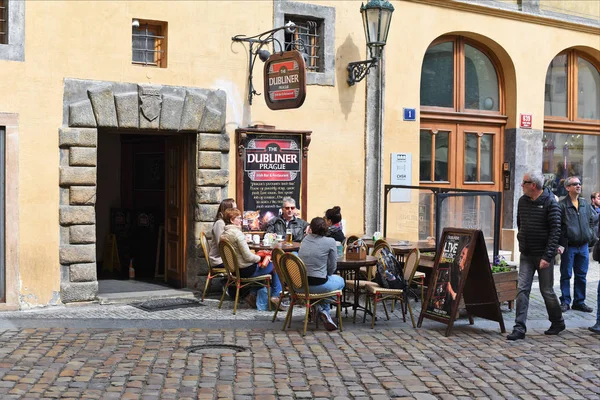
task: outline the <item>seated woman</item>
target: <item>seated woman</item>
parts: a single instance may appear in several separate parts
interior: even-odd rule
[[[332,238],[336,241],[343,243],[345,239],[341,224],[342,217],[341,214],[341,209],[339,205],[325,211],[325,221],[327,225],[328,229],[327,236]]]
[[[219,241],[221,236],[224,231],[225,226],[225,222],[223,219],[223,214],[226,209],[231,208],[237,208],[234,198],[227,198],[221,202],[215,218],[215,221],[212,228],[212,240],[210,241],[209,256],[210,261],[213,268],[223,268],[223,262],[220,256],[219,249]]]
[[[224,233],[220,236],[230,242],[234,249],[238,257],[240,277],[245,278],[269,274],[272,276],[271,283],[271,301],[276,307],[279,302],[279,297],[282,287],[278,276],[274,269],[273,264],[269,263],[267,267],[261,268],[256,264],[260,261],[261,257],[251,252],[247,243],[244,235],[241,230],[242,222],[241,211],[236,208],[230,208],[224,211],[223,218],[225,224]]]
[[[335,273],[337,266],[337,250],[335,240],[326,236],[328,230],[326,222],[323,218],[317,217],[312,219],[310,226],[310,232],[304,239],[301,244],[299,251],[299,256],[306,265],[309,285],[309,289],[311,293],[324,293],[336,290],[341,290],[345,283],[343,278]],[[330,314],[330,303],[324,302],[315,306],[318,317],[321,318],[327,330],[334,330],[338,327],[334,322]]]

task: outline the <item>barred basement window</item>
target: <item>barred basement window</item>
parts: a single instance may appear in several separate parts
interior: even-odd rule
[[[0,0],[0,44],[8,44],[8,0]]]
[[[134,19],[132,25],[132,63],[145,66],[154,66],[162,68],[166,68],[167,64],[167,39],[166,35],[167,31],[167,22],[137,20]]]
[[[322,30],[323,20],[317,20],[303,19],[298,17],[286,15],[284,20],[294,22],[298,28],[292,33],[285,33],[285,47],[286,51],[293,50],[297,50],[302,53],[306,64],[307,71],[312,72],[323,72],[323,51]]]

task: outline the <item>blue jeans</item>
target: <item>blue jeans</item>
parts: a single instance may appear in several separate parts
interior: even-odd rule
[[[567,247],[561,257],[560,272],[561,272],[560,283],[561,294],[560,301],[565,304],[571,305],[570,282],[571,277],[574,272],[574,294],[573,305],[580,305],[584,304],[586,293],[586,276],[588,271],[589,261],[589,253],[588,244],[584,244],[580,246],[571,246]]]
[[[337,275],[328,276],[328,280],[326,283],[319,285],[309,285],[309,291],[316,294],[329,292],[343,289],[345,285],[345,281],[341,276]],[[323,302],[321,307],[323,311],[330,311],[330,302]]]
[[[264,268],[259,268],[257,264],[253,264],[245,268],[240,268],[240,277],[245,278],[254,277],[262,275],[270,274],[272,278],[271,281],[271,296],[274,297],[279,296],[282,288],[279,278],[277,274],[274,270],[273,262],[271,262]]]
[[[553,275],[554,269],[552,265],[546,268],[540,270],[539,267],[541,256],[526,256],[521,254],[520,259],[517,295],[516,300],[516,313],[514,330],[524,333],[526,332],[526,324],[530,293],[534,274],[537,270],[540,290],[545,303],[550,322],[554,325],[558,325],[564,323],[559,301],[553,289]]]

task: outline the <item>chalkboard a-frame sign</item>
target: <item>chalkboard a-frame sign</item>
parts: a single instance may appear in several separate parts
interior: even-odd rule
[[[272,218],[278,216],[284,197],[292,197],[296,202],[296,207],[300,208],[302,219],[306,220],[307,194],[307,171],[308,149],[311,138],[311,131],[278,130],[273,126],[260,125],[250,128],[244,128],[236,129],[236,138],[238,154],[236,165],[236,200],[238,207],[243,213],[243,231],[265,231],[267,222]]]
[[[460,301],[463,297],[470,324],[474,323],[473,316],[499,322],[502,333],[506,332],[491,269],[483,233],[479,230],[473,230],[454,228],[445,228],[442,234],[441,245],[437,253],[427,294],[418,322],[420,328],[425,317],[447,324],[446,336],[450,335],[457,315]]]

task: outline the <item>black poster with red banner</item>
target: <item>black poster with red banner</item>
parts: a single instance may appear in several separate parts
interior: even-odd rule
[[[302,135],[283,135],[247,133],[243,153],[243,177],[244,231],[264,231],[267,223],[273,217],[278,216],[284,197],[292,197],[300,206],[302,159]]]

